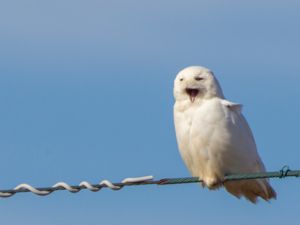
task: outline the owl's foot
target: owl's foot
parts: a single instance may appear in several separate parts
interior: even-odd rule
[[[203,179],[203,184],[207,187],[212,190],[220,188],[223,184],[223,179],[221,179],[217,177],[207,177]]]

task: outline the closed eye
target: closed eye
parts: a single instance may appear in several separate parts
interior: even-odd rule
[[[194,79],[198,81],[200,81],[204,79],[205,78],[199,77],[195,77]]]
[[[180,77],[180,81],[183,81],[185,79],[181,78]]]

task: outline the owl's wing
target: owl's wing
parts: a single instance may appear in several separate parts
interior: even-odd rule
[[[231,137],[232,146],[231,146],[234,150],[233,157],[234,165],[233,171],[239,173],[244,173],[265,172],[265,168],[263,163],[258,154],[256,147],[255,141],[251,130],[245,118],[241,113],[242,105],[234,103],[226,100],[222,100],[221,102],[227,111],[228,118],[228,122],[229,131],[233,130],[232,139]],[[230,193],[238,197],[243,195],[249,200],[255,203],[258,196],[262,197],[263,199],[268,200],[271,198],[276,198],[276,193],[270,185],[267,179],[258,179],[256,180],[249,180],[241,181],[225,182],[224,186]]]
[[[236,156],[241,158],[234,159],[243,166],[249,165],[252,168],[244,168],[250,172],[264,172],[265,168],[258,154],[256,145],[254,137],[248,123],[242,113],[242,105],[240,104],[231,102],[227,100],[221,100],[221,103],[224,107],[225,112],[227,116],[227,122],[228,132],[231,133],[231,137],[230,142],[232,149],[236,151]]]

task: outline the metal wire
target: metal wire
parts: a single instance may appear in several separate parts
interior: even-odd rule
[[[171,178],[166,178],[158,180],[153,180],[153,176],[144,176],[146,177],[127,178],[122,181],[118,183],[113,183],[107,180],[103,180],[97,184],[91,184],[88,182],[84,181],[77,185],[70,185],[64,182],[59,182],[51,187],[47,187],[35,188],[27,184],[21,184],[12,189],[6,190],[0,190],[0,197],[10,197],[17,193],[26,192],[31,192],[37,195],[41,196],[45,196],[59,190],[67,190],[72,193],[76,193],[84,189],[87,189],[91,191],[96,192],[104,188],[109,188],[113,190],[121,190],[124,186],[145,185],[168,185],[175,184],[198,183],[203,181],[197,177]],[[296,177],[300,177],[300,170],[290,170],[288,166],[284,166],[280,171],[259,173],[245,174],[234,174],[225,176],[224,182],[228,181],[245,180],[253,179],[274,178]]]

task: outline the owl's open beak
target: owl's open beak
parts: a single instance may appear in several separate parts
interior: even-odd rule
[[[186,93],[189,95],[191,102],[195,102],[194,101],[196,97],[199,93],[199,89],[191,88],[186,88]]]

